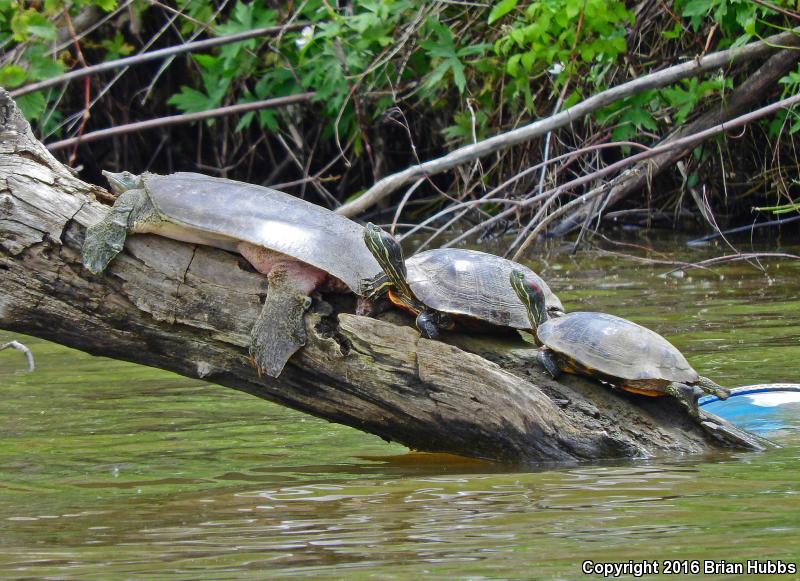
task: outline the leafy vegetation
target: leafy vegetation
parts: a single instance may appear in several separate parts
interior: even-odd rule
[[[309,0],[299,4],[179,0],[173,10],[137,0],[126,6],[112,0],[48,0],[37,4],[0,0],[0,42],[7,53],[0,63],[0,84],[11,89],[82,66],[84,57],[89,64],[205,37],[285,24],[306,23],[303,28],[219,47],[206,53],[180,56],[163,73],[158,64],[133,68],[117,81],[109,74],[85,84],[73,83],[66,92],[51,90],[20,97],[19,103],[43,136],[65,136],[122,123],[180,112],[190,113],[310,91],[316,105],[302,109],[266,109],[229,120],[209,120],[202,127],[175,129],[169,146],[171,159],[186,158],[185,163],[236,169],[274,166],[258,179],[291,181],[328,166],[331,159],[341,158],[313,183],[319,192],[322,178],[338,181],[340,200],[385,174],[414,162],[422,150],[430,158],[448,148],[506,130],[647,72],[711,50],[741,45],[793,24],[786,16],[749,0],[675,0],[637,13],[637,4],[620,0],[497,0],[488,5],[390,0],[353,0],[344,6],[324,0]],[[609,106],[591,121],[562,134],[556,147],[561,150],[607,135],[604,139],[653,142],[727,96],[744,70],[688,79],[668,88],[640,93]],[[519,149],[506,155],[487,172],[448,184],[460,196],[517,172],[531,152]],[[159,167],[146,138],[138,137],[125,144],[134,151],[107,151],[100,163]],[[763,124],[768,138],[777,143],[794,139],[800,129],[797,113],[788,112]],[[85,36],[71,37],[72,21],[90,9],[110,19]],[[799,90],[800,68],[780,80],[785,94]],[[719,160],[707,155],[705,172],[720,172]],[[258,143],[267,144],[266,163],[256,164]],[[793,10],[795,2],[778,0],[775,5]],[[105,92],[88,114],[82,108]],[[573,166],[565,174],[580,174],[586,166]],[[297,163],[287,163],[287,147],[292,149]],[[93,168],[97,153],[81,161]]]

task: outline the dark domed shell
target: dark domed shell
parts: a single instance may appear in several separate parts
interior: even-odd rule
[[[573,312],[558,318],[548,320],[537,329],[537,337],[542,344],[556,352],[564,354],[584,366],[609,376],[625,379],[660,379],[685,383],[694,383],[700,378],[678,349],[657,333],[630,321],[609,314],[589,312]]]
[[[544,291],[548,308],[563,311],[563,306],[544,281],[530,269],[518,263],[493,255],[477,251],[462,249],[439,249],[422,252],[406,260],[408,283],[415,295],[428,306],[442,312],[471,316],[494,324],[521,329],[530,329],[530,323],[526,309],[517,296],[509,282],[511,270],[519,270],[535,278]]]

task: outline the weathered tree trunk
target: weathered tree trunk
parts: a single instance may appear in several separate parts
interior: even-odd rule
[[[87,352],[158,367],[233,388],[392,440],[418,450],[439,451],[508,462],[573,461],[699,452],[722,446],[761,447],[757,439],[733,427],[711,429],[692,422],[678,403],[666,398],[656,400],[615,392],[592,381],[570,376],[560,384],[544,377],[524,341],[452,336],[450,343],[421,339],[413,328],[340,312],[347,303],[335,298],[315,301],[316,311],[307,315],[308,343],[289,363],[279,379],[259,378],[248,360],[246,344],[266,290],[266,280],[236,256],[222,251],[146,235],[129,237],[126,247],[103,275],[94,276],[81,266],[80,250],[86,228],[109,209],[94,199],[105,191],[77,179],[36,141],[8,95],[0,89],[0,327],[49,339]]]

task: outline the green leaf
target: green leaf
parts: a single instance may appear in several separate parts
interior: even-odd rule
[[[127,56],[133,52],[134,47],[126,42],[124,37],[120,31],[116,31],[113,38],[103,40],[101,44],[106,50],[106,54],[104,56],[104,61],[109,61],[118,59],[122,57]]]
[[[190,113],[202,112],[215,107],[215,103],[211,103],[207,95],[189,87],[183,86],[178,94],[173,95],[168,101],[168,103],[174,105],[183,112]]]
[[[458,89],[460,94],[463,94],[466,87],[466,79],[464,71],[464,67],[462,63],[457,59],[448,59],[449,66],[453,73],[454,81]]]
[[[94,0],[93,4],[97,6],[101,9],[107,13],[113,11],[117,6],[117,0]]]
[[[705,16],[713,7],[715,3],[711,0],[691,0],[683,6],[682,14],[684,17],[699,16]]]
[[[0,69],[0,86],[8,88],[13,88],[22,84],[26,78],[26,72],[22,67],[15,65],[6,65]]]
[[[518,0],[500,0],[492,9],[488,18],[488,24],[491,24],[498,20],[507,14],[517,6]]]
[[[24,116],[30,121],[37,120],[39,119],[46,108],[46,101],[43,92],[38,91],[17,98],[16,102]]]
[[[658,127],[655,121],[648,111],[638,106],[632,106],[621,118],[622,121],[629,121],[638,129],[646,129],[652,131],[656,131]]]
[[[20,42],[28,41],[30,36],[35,36],[48,41],[56,40],[57,32],[55,27],[44,14],[42,14],[31,8],[24,11],[18,12],[14,15],[11,24],[14,40]]]

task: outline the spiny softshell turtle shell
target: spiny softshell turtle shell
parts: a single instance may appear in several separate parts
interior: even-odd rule
[[[94,273],[100,273],[122,249],[128,233],[153,233],[178,240],[217,247],[242,254],[259,272],[268,275],[269,283],[265,304],[252,332],[251,354],[258,368],[275,378],[279,375],[289,357],[305,343],[304,314],[310,304],[309,293],[324,285],[341,290],[348,289],[359,294],[361,279],[376,276],[380,268],[370,252],[363,247],[361,226],[328,210],[287,194],[266,187],[193,173],[176,173],[168,175],[103,172],[119,198],[103,220],[88,229],[83,249],[83,263]]]

